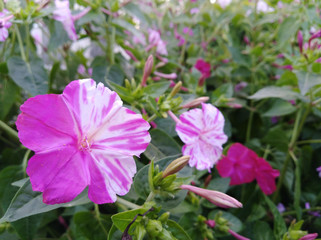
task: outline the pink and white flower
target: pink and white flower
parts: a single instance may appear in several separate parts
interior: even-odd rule
[[[49,204],[54,204],[68,202],[72,200],[88,186],[88,195],[91,200],[98,204],[115,202],[117,198],[115,194],[124,195],[129,191],[133,177],[136,172],[136,167],[133,155],[138,156],[144,151],[150,142],[149,125],[140,115],[122,106],[122,102],[118,95],[100,83],[96,86],[95,80],[90,79],[72,81],[60,95],[53,94],[41,95],[28,99],[21,107],[21,112],[16,123],[20,140],[23,145],[33,150],[36,154],[28,161],[27,174],[29,175],[33,190],[43,192],[43,202]]]
[[[86,8],[76,15],[73,16],[69,7],[69,1],[67,0],[55,0],[55,4],[56,8],[53,13],[53,18],[58,21],[62,23],[64,28],[67,33],[69,38],[74,41],[78,39],[75,28],[74,22],[79,19],[85,15],[89,12],[91,8],[90,7]]]
[[[224,118],[221,112],[217,108],[210,104],[206,104],[202,103],[202,109],[193,109],[181,114],[179,120],[174,114],[170,112],[169,113],[176,122],[176,130],[180,138],[185,144],[182,149],[183,155],[189,155],[190,157],[189,165],[192,167],[196,167],[198,170],[211,169],[221,156],[222,152],[222,145],[227,141],[227,137],[224,132]]]
[[[167,49],[166,48],[166,44],[161,38],[159,31],[153,30],[154,29],[150,29],[148,30],[149,34],[149,39],[148,37],[149,44],[146,49],[146,51],[149,51],[151,48],[156,47],[156,52],[159,54],[164,55],[168,55]]]
[[[8,30],[11,26],[12,24],[9,20],[13,18],[13,16],[7,9],[3,9],[2,13],[1,11],[0,14],[0,42],[3,42],[8,38],[9,34]]]

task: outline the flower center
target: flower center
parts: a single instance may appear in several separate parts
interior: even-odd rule
[[[83,151],[91,151],[91,143],[88,139],[87,136],[81,140],[79,145],[79,149]]]

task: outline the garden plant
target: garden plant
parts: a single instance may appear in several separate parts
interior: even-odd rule
[[[314,0],[80,0],[0,0],[0,240],[119,240],[215,240],[314,240],[321,236],[321,1]]]

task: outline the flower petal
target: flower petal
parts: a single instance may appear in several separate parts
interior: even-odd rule
[[[98,204],[115,202],[117,198],[115,194],[122,195],[127,194],[129,190],[133,180],[132,179],[136,171],[136,165],[133,157],[129,156],[106,154],[105,151],[99,150],[93,150],[91,153],[91,161],[89,161],[90,181],[88,194],[90,199],[94,202]]]
[[[208,104],[202,103],[203,118],[204,124],[206,127],[206,129],[209,129],[214,130],[221,133],[220,135],[224,134],[224,121],[225,121],[222,113],[215,107],[211,104]]]
[[[200,140],[201,141],[198,141],[193,144],[188,145],[184,145],[182,151],[184,156],[185,155],[189,155],[190,157],[189,165],[192,167],[196,167],[199,170],[203,170],[208,169],[210,172],[210,170],[213,166],[219,159],[222,153],[222,147],[218,146],[214,146],[210,144],[204,142]]]
[[[187,144],[191,144],[195,142],[198,138],[199,135],[201,131],[204,127],[204,123],[202,119],[202,110],[200,109],[192,109],[180,115],[180,122],[178,122],[176,126],[176,130],[180,138],[183,142]]]
[[[74,137],[77,136],[77,132],[74,121],[70,112],[63,100],[59,95],[47,94],[49,95],[41,95],[28,99],[20,108],[22,112],[18,117],[16,123],[19,138],[23,145],[31,149],[36,152],[60,147],[71,144],[75,141]]]
[[[91,148],[102,149],[111,153],[115,152],[123,154],[132,156],[133,155],[139,156],[147,147],[151,139],[148,130],[150,126],[141,116],[141,115],[123,107],[122,107],[99,129],[94,137],[95,141]]]
[[[29,160],[27,169],[26,170],[28,175],[29,175],[33,190],[43,192],[43,201],[47,204],[54,204],[68,202],[74,199],[88,184],[88,172],[86,168],[86,162],[82,160],[84,159],[82,155],[85,154],[74,147],[65,147],[57,150],[46,152],[38,153]]]

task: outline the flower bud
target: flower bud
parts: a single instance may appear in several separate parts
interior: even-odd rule
[[[192,101],[185,104],[180,107],[184,108],[192,108],[197,106],[208,101],[209,99],[209,97],[205,96],[204,97],[200,97],[193,100]]]
[[[146,86],[147,79],[150,75],[152,71],[153,67],[153,62],[154,64],[153,57],[151,54],[146,61],[144,68],[143,76],[141,84],[142,86]]]
[[[318,237],[318,233],[311,233],[313,234],[308,234],[303,237],[302,237],[298,240],[313,240],[317,238]]]
[[[147,233],[152,237],[152,239],[156,238],[161,233],[163,229],[161,222],[157,220],[150,219],[147,224],[146,229]]]
[[[180,80],[174,87],[168,97],[168,99],[170,99],[174,97],[180,90],[182,86],[182,82]]]
[[[167,176],[165,179],[164,177],[161,183],[161,186],[165,191],[167,187],[168,189],[176,179],[176,175],[171,175]]]
[[[302,31],[299,30],[297,36],[298,43],[300,51],[301,55],[303,51],[303,38]]]
[[[227,231],[234,237],[238,240],[249,240],[251,239],[242,236],[236,233],[230,229]]]
[[[170,175],[174,174],[178,172],[183,168],[185,167],[188,162],[190,158],[190,156],[183,156],[171,162],[164,171],[162,177],[164,178]]]
[[[165,223],[166,223],[170,215],[170,212],[166,212],[162,214],[158,219],[160,222]]]
[[[206,199],[212,203],[220,207],[225,208],[238,208],[242,207],[242,203],[241,203],[234,198],[224,193],[216,191],[204,189],[196,187],[189,185],[181,185],[180,188],[183,189],[191,191],[200,196]]]
[[[214,228],[216,224],[214,220],[208,219],[210,220],[206,220],[205,223],[209,226],[207,227]]]

